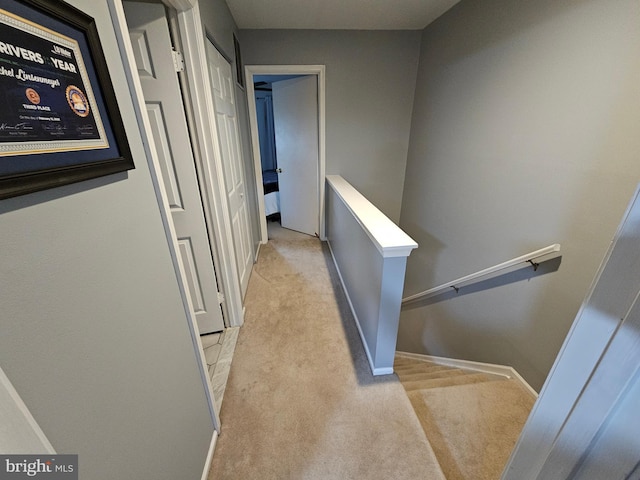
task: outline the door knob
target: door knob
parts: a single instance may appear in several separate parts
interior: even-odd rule
[[[278,168],[274,171],[276,171],[276,173],[282,173],[282,169],[280,168]]]

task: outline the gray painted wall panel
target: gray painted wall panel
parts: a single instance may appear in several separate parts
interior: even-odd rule
[[[638,122],[640,64],[639,2],[631,0],[615,2],[592,0],[516,2],[505,0],[462,2],[424,30],[400,225],[421,246],[408,260],[405,294],[412,294],[556,242],[562,244],[562,260],[558,271],[511,283],[486,290],[403,312],[399,337],[400,350],[514,366],[535,389],[541,387],[640,177]]]
[[[340,174],[397,224],[400,214],[413,98],[419,49],[419,31],[329,31],[307,30],[240,30],[240,37],[245,65],[326,64],[326,174]]]
[[[383,229],[378,228],[388,218],[376,218],[384,215],[340,177],[331,175],[327,180],[327,192],[326,223],[328,243],[364,345],[373,375],[392,374],[393,370],[406,259],[415,244],[393,224]],[[380,244],[385,245],[384,250],[379,249]]]
[[[355,218],[332,188],[328,187],[326,191],[327,197],[327,238],[337,266],[354,309],[357,314],[359,324],[363,335],[372,358],[375,362],[377,353],[381,295],[381,287],[383,280],[383,258]]]
[[[73,0],[72,4],[95,17],[137,168],[132,171],[0,202],[0,303],[2,307],[2,334],[0,338],[0,364],[58,453],[79,453],[81,478],[98,479],[128,478],[153,479],[200,478],[213,431],[203,387],[158,208],[106,3],[89,0]]]

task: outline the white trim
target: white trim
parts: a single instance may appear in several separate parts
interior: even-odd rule
[[[176,10],[178,12],[189,10],[193,8],[197,5],[197,0],[162,0],[165,5]]]
[[[245,70],[247,99],[249,111],[249,119],[254,161],[254,169],[256,173],[256,183],[258,207],[258,214],[260,218],[261,243],[266,244],[268,239],[264,201],[264,193],[262,189],[262,174],[254,86],[253,75],[316,75],[318,79],[318,180],[319,203],[318,222],[320,230],[319,236],[321,240],[326,240],[324,211],[325,207],[325,184],[326,144],[325,71],[325,65],[246,65]]]
[[[214,431],[212,437],[208,451],[202,475],[201,480],[207,480],[209,476],[209,472],[212,463],[213,457],[217,443],[218,435],[219,437],[218,431]]]
[[[447,366],[489,374],[502,376],[506,378],[515,380],[520,383],[525,390],[535,399],[538,399],[538,394],[513,367],[501,365],[477,362],[466,360],[448,358],[400,351],[396,351],[396,356],[405,358],[434,363],[440,365]]]
[[[338,175],[327,175],[326,180],[333,190],[341,199],[380,253],[384,258],[395,257],[408,257],[412,250],[418,247],[418,244],[342,177]]]
[[[139,132],[141,136],[158,205],[172,262],[175,270],[176,278],[196,357],[198,367],[203,385],[214,429],[219,430],[220,423],[215,406],[215,401],[192,304],[185,282],[186,277],[181,258],[178,252],[177,237],[172,218],[167,206],[168,202],[167,195],[159,173],[161,171],[155,146],[151,136],[151,129],[145,106],[143,93],[128,32],[123,6],[121,0],[107,0],[122,61],[124,73],[126,77],[137,122],[140,127]]]
[[[254,258],[254,262],[257,262],[261,248],[262,244],[262,242],[260,242],[257,247]]]
[[[213,96],[208,79],[208,67],[205,48],[205,35],[200,19],[199,5],[195,4],[194,9],[178,12],[177,17],[188,88],[187,92],[195,126],[194,133],[194,149],[197,153],[198,160],[196,164],[207,217],[207,225],[219,251],[216,271],[222,284],[228,318],[228,326],[235,327],[242,325],[244,319],[242,295],[238,273],[224,175],[220,145],[214,132],[218,131],[213,103]]]
[[[424,299],[434,296],[444,291],[449,291],[450,288],[458,288],[480,278],[489,276],[493,274],[521,264],[531,262],[536,258],[540,262],[549,260],[558,256],[561,249],[561,244],[553,244],[543,248],[484,269],[438,286],[407,297],[403,299],[403,304],[415,301],[415,300]],[[533,263],[535,269],[538,265]]]
[[[1,453],[7,454],[11,453],[20,454],[39,454],[43,453],[56,454],[55,450],[6,375],[0,366],[0,417],[2,428],[0,428],[0,443],[4,448]],[[20,449],[20,451],[8,451],[11,447]],[[24,450],[28,443],[30,451]]]

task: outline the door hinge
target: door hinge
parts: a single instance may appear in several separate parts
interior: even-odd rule
[[[221,293],[219,291],[217,295],[218,299],[218,303],[220,304],[224,303],[225,299],[224,295]]]
[[[180,51],[172,50],[172,55],[175,68],[176,72],[183,72],[185,69],[185,65],[183,56]]]

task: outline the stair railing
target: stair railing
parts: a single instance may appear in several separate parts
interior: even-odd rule
[[[431,297],[452,289],[458,292],[463,285],[467,285],[481,278],[487,277],[497,272],[525,263],[530,263],[536,271],[543,256],[545,260],[555,257],[561,248],[561,244],[554,244],[529,253],[488,268],[476,272],[413,295],[403,298],[402,305]],[[533,260],[539,260],[538,262]]]

